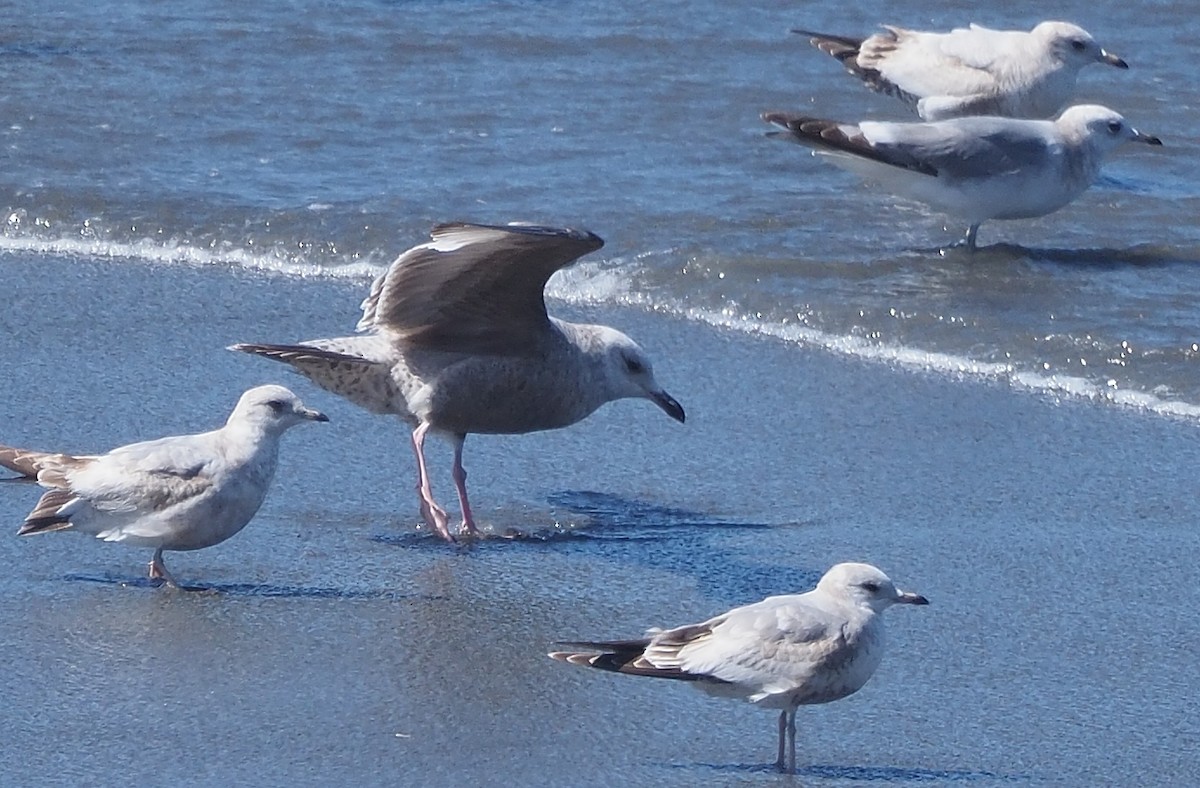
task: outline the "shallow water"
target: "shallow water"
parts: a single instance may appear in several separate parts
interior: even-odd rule
[[[142,580],[147,553],[67,535],[0,539],[0,638],[4,784],[656,784],[1164,784],[1200,771],[1191,698],[1197,679],[1194,572],[1198,325],[1191,269],[1200,258],[1187,7],[1068,3],[1055,13],[1080,22],[1134,67],[1084,71],[1084,95],[1110,103],[1167,146],[1116,154],[1098,184],[1075,205],[1042,220],[984,225],[980,255],[938,251],[961,231],[920,208],[880,195],[763,133],[760,110],[804,107],[836,117],[901,117],[901,108],[858,87],[789,27],[863,33],[882,20],[937,28],[969,21],[971,11],[918,2],[901,17],[880,2],[840,8],[455,2],[243,5],[180,2],[19,8],[0,23],[1,281],[8,296],[0,321],[0,437],[5,443],[83,452],[218,424],[246,386],[281,381],[333,418],[287,435],[276,485],[256,520],[227,544],[167,559],[179,579],[212,593],[163,593]],[[235,341],[288,341],[349,332],[370,278],[439,220],[539,221],[594,229],[608,245],[551,282],[552,312],[622,327],[655,357],[659,378],[689,411],[683,427],[641,402],[614,403],[572,429],[519,437],[472,436],[465,455],[479,517],[489,529],[529,536],[450,549],[417,529],[413,465],[403,425],[355,410],[274,364],[221,350]],[[801,714],[799,777],[773,775],[774,715],[677,686],[574,669],[543,657],[556,639],[634,636],[646,626],[686,623],[773,593],[804,590],[836,560],[871,560],[934,604],[889,612],[890,655],[858,696]],[[38,496],[35,486],[0,483],[0,521],[16,527]],[[1042,7],[1018,2],[982,23],[1030,26]],[[434,491],[448,499],[450,450],[437,447]]]

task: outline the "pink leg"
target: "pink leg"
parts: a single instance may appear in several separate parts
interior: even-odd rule
[[[163,551],[162,548],[157,548],[154,553],[151,561],[149,567],[148,575],[150,579],[161,579],[167,587],[174,588],[179,588],[178,584],[171,574],[167,570],[163,561],[162,555]]]
[[[450,542],[455,542],[454,537],[449,533],[447,513],[433,500],[432,493],[423,450],[425,436],[431,426],[426,423],[421,423],[414,431],[412,435],[412,442],[418,466],[419,475],[417,488],[421,502],[420,507],[421,514],[426,523],[433,527],[442,538]]]
[[[469,503],[466,487],[466,472],[462,464],[462,451],[465,440],[465,435],[455,437],[453,479],[455,481],[463,519],[458,533],[478,536],[480,532],[476,526]]]

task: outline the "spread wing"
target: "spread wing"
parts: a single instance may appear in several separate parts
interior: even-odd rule
[[[554,272],[604,244],[600,238],[588,232],[526,225],[496,226],[458,223],[437,225],[431,233],[432,240],[404,252],[374,283],[364,303],[359,329],[381,328],[408,344],[426,349],[479,354],[518,355],[529,353],[550,326],[543,295],[545,284]]]

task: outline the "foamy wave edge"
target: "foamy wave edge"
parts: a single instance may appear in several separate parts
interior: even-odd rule
[[[1200,423],[1200,406],[1176,400],[1166,399],[1150,393],[1101,385],[1083,378],[1060,375],[1044,375],[1018,368],[1011,364],[980,361],[967,357],[904,346],[875,344],[860,337],[833,334],[801,325],[770,323],[730,310],[699,309],[677,302],[657,300],[631,289],[629,276],[608,267],[600,268],[594,264],[576,266],[563,272],[549,284],[548,294],[562,301],[579,305],[617,304],[644,309],[747,334],[762,336],[853,358],[926,373],[1001,383],[1040,395],[1098,402],[1168,417]]]
[[[1040,374],[1015,368],[1012,364],[982,362],[972,358],[908,347],[873,344],[859,337],[832,334],[804,326],[767,323],[735,312],[700,309],[677,302],[657,300],[631,288],[630,271],[621,263],[636,262],[659,253],[647,251],[631,260],[584,261],[557,273],[548,284],[547,295],[562,302],[580,305],[618,305],[641,308],[747,334],[758,335],[854,358],[922,372],[1007,383],[1014,388],[1046,395],[1093,401],[1200,423],[1200,406],[1162,398],[1151,393],[1107,387],[1079,377]],[[280,251],[256,252],[239,249],[209,250],[185,243],[148,240],[117,242],[83,238],[48,239],[0,235],[0,251],[129,260],[152,263],[232,266],[293,276],[341,279],[371,279],[386,270],[389,264],[352,259],[331,265],[302,262]]]
[[[323,277],[345,279],[374,277],[386,270],[387,264],[351,258],[334,264],[320,264],[301,261],[279,249],[256,251],[232,248],[210,249],[176,241],[163,242],[149,239],[125,242],[83,238],[46,238],[0,235],[0,252],[131,260],[150,264],[179,264],[199,266],[230,266],[302,277]]]

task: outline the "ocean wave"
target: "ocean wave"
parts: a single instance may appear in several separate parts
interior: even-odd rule
[[[547,285],[547,297],[568,304],[594,306],[614,305],[647,310],[750,335],[755,335],[912,371],[1005,383],[1013,388],[1051,396],[1105,403],[1155,414],[1200,422],[1200,405],[1118,385],[1113,379],[1100,382],[1080,377],[1033,371],[1011,362],[998,363],[911,346],[882,343],[859,336],[830,332],[797,323],[773,322],[730,306],[720,309],[695,307],[675,298],[661,296],[661,288],[639,288],[639,274],[646,259],[669,257],[676,249],[643,252],[634,256],[582,261],[555,274]],[[150,239],[119,241],[81,237],[53,238],[0,234],[0,252],[129,260],[140,263],[229,266],[296,277],[370,280],[386,270],[388,264],[365,259],[353,253],[331,262],[317,263],[304,253],[276,247],[255,251],[239,248],[207,248],[183,241]],[[394,253],[379,251],[367,257],[391,260]]]
[[[388,264],[364,260],[360,256],[348,255],[329,263],[315,263],[302,251],[293,251],[280,246],[270,246],[260,252],[217,244],[203,246],[176,239],[162,240],[149,238],[125,241],[83,237],[61,238],[0,234],[0,252],[126,260],[147,264],[179,264],[197,266],[229,266],[301,277],[371,278],[385,271]]]
[[[735,306],[719,310],[693,307],[678,301],[656,298],[635,288],[635,278],[626,270],[618,270],[609,264],[585,263],[561,272],[547,289],[548,295],[568,303],[583,305],[601,305],[610,304],[647,309],[728,330],[765,337],[870,362],[885,364],[906,370],[1007,384],[1013,388],[1048,396],[1103,403],[1158,415],[1200,422],[1200,405],[1122,386],[1112,379],[1099,382],[1076,376],[1032,371],[1012,362],[989,362],[958,354],[926,350],[918,347],[874,342],[863,337],[829,332],[803,325],[766,321],[756,315],[741,313]]]

